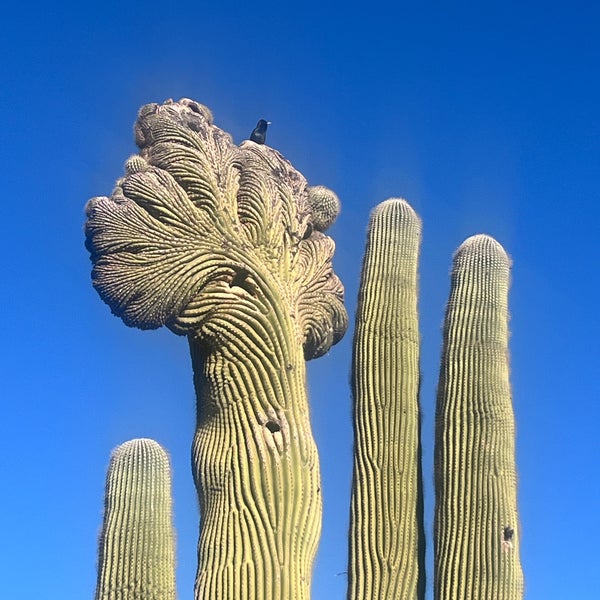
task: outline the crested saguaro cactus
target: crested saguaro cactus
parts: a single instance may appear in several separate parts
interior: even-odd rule
[[[488,236],[480,235],[467,239],[456,252],[452,271],[451,288],[444,326],[444,340],[438,394],[435,459],[436,498],[435,519],[435,597],[439,600],[467,600],[476,599],[517,600],[523,597],[523,578],[519,557],[515,456],[515,430],[509,379],[508,350],[508,294],[510,261],[500,244]]]
[[[419,335],[417,305],[417,267],[421,235],[421,221],[404,200],[390,199],[373,210],[369,226],[359,294],[354,343],[353,385],[354,401],[355,457],[351,511],[349,572],[349,600],[371,600],[388,598],[417,599],[424,593],[424,546],[419,403]]]
[[[98,579],[95,600],[175,600],[175,561],[174,534],[172,522],[171,477],[168,456],[158,443],[149,439],[136,439],[126,442],[115,449],[111,457],[106,480],[104,523],[100,539]]]
[[[209,109],[190,100],[143,106],[134,129],[140,153],[127,161],[125,177],[119,180],[111,197],[94,198],[88,203],[87,244],[93,260],[93,283],[100,295],[128,325],[148,329],[164,325],[189,339],[197,398],[197,426],[191,455],[202,517],[198,549],[196,599],[237,600],[262,598],[303,600],[309,597],[311,571],[321,527],[320,465],[310,426],[305,380],[305,360],[322,355],[341,338],[347,326],[342,287],[331,266],[334,243],[322,230],[323,218],[312,221],[320,206],[305,179],[275,149],[249,141],[234,146],[229,135],[213,125]]]

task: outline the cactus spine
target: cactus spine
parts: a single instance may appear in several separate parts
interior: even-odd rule
[[[455,254],[451,279],[451,288],[444,325],[444,337],[436,415],[435,475],[436,485],[435,530],[435,599],[440,600],[470,600],[474,599],[517,600],[523,596],[523,579],[519,556],[519,537],[516,499],[515,430],[509,379],[508,348],[508,296],[510,261],[503,248],[493,239],[483,234],[467,239]],[[504,530],[507,526],[514,530],[514,540],[504,540]]]
[[[394,599],[420,599],[424,589],[424,539],[420,450],[419,385],[419,338],[417,304],[417,267],[421,235],[421,222],[407,202],[397,199],[391,199],[377,206],[370,219],[360,288],[354,342],[353,375],[355,452],[350,531],[349,600]]]
[[[135,439],[121,445],[112,453],[106,480],[104,521],[100,540],[98,580],[95,600],[175,600],[175,566],[174,533],[172,524],[171,479],[168,456],[158,443],[149,439]]]

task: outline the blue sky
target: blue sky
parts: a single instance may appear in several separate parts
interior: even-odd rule
[[[344,209],[331,234],[337,242],[336,269],[346,287],[348,311],[353,316],[367,220],[372,206],[393,195],[407,198],[423,219],[424,229],[420,274],[425,470],[428,534],[432,524],[432,455],[435,390],[452,251],[469,235],[488,232],[502,243],[515,262],[510,300],[512,377],[516,418],[522,551],[527,600],[559,600],[600,597],[596,573],[600,556],[598,425],[600,420],[598,282],[600,147],[600,5],[595,2],[451,2],[349,4],[305,1],[301,4],[232,2],[142,3],[14,3],[4,8],[0,31],[0,158],[3,198],[2,259],[2,418],[0,422],[0,517],[3,596],[12,600],[92,598],[95,585],[96,541],[101,522],[105,471],[111,448],[132,437],[153,437],[168,449],[173,461],[180,599],[192,597],[198,515],[188,459],[194,423],[194,395],[186,341],[166,331],[142,332],[126,328],[100,300],[90,283],[90,262],[83,245],[84,203],[92,196],[109,194],[126,158],[135,151],[132,129],[138,107],[146,103],[187,96],[212,107],[216,124],[242,141],[260,117],[272,120],[268,139],[314,184],[324,184],[338,192]],[[314,433],[320,449],[325,507],[322,542],[314,574],[314,598],[344,599],[351,467],[350,334],[326,356],[308,366]]]

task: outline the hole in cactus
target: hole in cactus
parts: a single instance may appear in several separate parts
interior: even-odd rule
[[[230,283],[230,287],[239,287],[245,291],[252,296],[256,297],[256,292],[248,278],[250,273],[244,269],[240,269],[233,277]]]
[[[271,421],[266,422],[265,425],[268,430],[272,433],[275,433],[281,431],[281,426],[275,421],[269,420]]]

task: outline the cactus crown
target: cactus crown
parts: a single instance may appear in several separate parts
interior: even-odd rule
[[[111,196],[93,198],[87,205],[87,246],[93,260],[93,283],[102,298],[127,325],[149,330],[165,325],[178,334],[190,334],[218,342],[212,322],[224,304],[232,310],[269,312],[275,304],[268,299],[274,295],[288,305],[308,359],[322,354],[341,338],[348,324],[343,302],[343,287],[331,267],[334,242],[320,231],[322,218],[311,206],[306,179],[271,147],[244,142],[236,147],[230,136],[212,124],[211,111],[191,99],[142,106],[134,129],[140,153],[127,160],[125,176],[119,180]],[[222,339],[235,327],[217,327]]]

